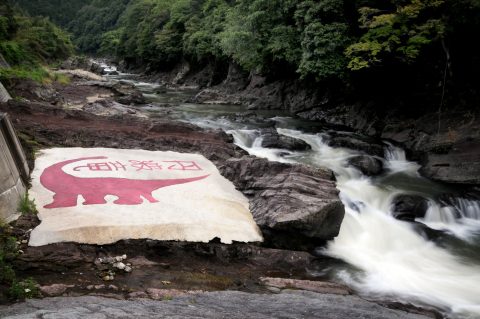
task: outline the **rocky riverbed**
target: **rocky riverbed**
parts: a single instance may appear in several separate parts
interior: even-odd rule
[[[14,223],[12,231],[19,239],[21,254],[14,263],[22,276],[35,278],[40,285],[43,297],[68,296],[21,304],[0,310],[2,316],[34,317],[42,313],[55,315],[54,309],[69,309],[72,318],[99,312],[108,318],[141,313],[147,317],[158,311],[179,316],[221,317],[225,316],[254,318],[272,316],[315,318],[320,311],[325,318],[341,318],[348,316],[371,318],[406,318],[443,317],[437,312],[414,307],[407,301],[396,303],[394,298],[377,298],[374,304],[355,296],[358,292],[328,275],[332,268],[349,267],[343,261],[329,257],[322,252],[327,242],[338,235],[345,215],[345,208],[337,188],[333,171],[326,165],[322,168],[296,163],[288,159],[295,152],[308,152],[313,144],[287,134],[278,135],[275,129],[267,128],[262,132],[264,147],[282,151],[279,156],[284,162],[273,162],[250,155],[231,136],[218,128],[203,128],[171,117],[176,102],[157,102],[154,106],[136,86],[127,81],[108,81],[100,75],[73,69],[71,63],[63,73],[70,75],[72,81],[66,85],[55,84],[47,86],[29,82],[14,83],[9,89],[15,99],[0,105],[0,111],[10,113],[32,166],[35,151],[42,148],[55,147],[104,147],[200,153],[215,163],[219,169],[250,201],[250,209],[265,238],[262,245],[236,243],[225,245],[215,241],[208,243],[163,242],[146,240],[122,241],[112,245],[98,246],[63,243],[30,248],[26,244],[30,230],[40,223],[35,216],[24,216]],[[327,144],[358,150],[361,154],[349,159],[349,163],[367,176],[381,175],[385,171],[384,146],[378,137],[367,137],[331,132]],[[207,97],[204,90],[194,100],[214,104],[229,102],[234,106],[246,100],[232,100],[232,95],[221,95],[217,89],[215,97]],[[162,93],[168,85],[189,84],[179,76],[158,86],[157,92]],[[236,113],[232,116],[243,121],[259,121],[261,114]],[[190,303],[198,305],[182,314],[176,310]],[[100,73],[113,72],[97,65],[94,70]],[[456,177],[455,182],[467,184],[472,182]],[[77,305],[86,302],[90,305],[79,311]],[[329,131],[333,127],[322,124],[324,130]],[[145,299],[168,300],[156,303]],[[212,293],[206,291],[225,291]]]

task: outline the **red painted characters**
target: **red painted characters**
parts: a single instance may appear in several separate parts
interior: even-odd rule
[[[159,202],[152,196],[152,192],[160,188],[198,181],[206,178],[210,175],[205,175],[196,177],[179,179],[170,179],[148,180],[120,178],[107,177],[91,178],[87,178],[77,177],[66,173],[61,169],[66,165],[76,162],[87,160],[107,159],[107,157],[100,156],[98,157],[87,157],[63,161],[50,166],[44,170],[40,178],[40,183],[49,190],[55,193],[53,197],[53,202],[43,207],[46,208],[56,208],[77,206],[77,199],[80,194],[85,200],[83,205],[106,204],[105,196],[112,195],[119,197],[113,203],[120,205],[138,205],[143,203],[143,198],[152,203]]]

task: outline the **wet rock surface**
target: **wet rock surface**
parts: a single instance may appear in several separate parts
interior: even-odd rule
[[[413,221],[417,218],[423,218],[425,215],[428,208],[428,202],[424,197],[416,195],[398,195],[393,201],[392,206],[393,216],[398,219],[402,220]]]
[[[233,291],[202,293],[177,297],[167,301],[156,301],[140,299],[132,300],[116,300],[103,297],[90,297],[66,298],[62,297],[39,300],[32,300],[6,308],[0,308],[0,315],[4,318],[79,318],[93,317],[110,318],[129,318],[133,317],[152,318],[166,317],[171,318],[273,318],[323,318],[327,319],[346,318],[358,318],[373,319],[380,318],[417,319],[428,318],[427,316],[389,309],[353,296],[343,296],[301,291],[287,291],[274,295],[262,294],[250,294]]]
[[[230,159],[219,167],[222,174],[234,183],[236,187],[249,197],[251,210],[255,220],[262,229],[268,242],[274,243],[279,246],[298,245],[295,241],[301,241],[301,237],[320,240],[327,240],[337,236],[344,216],[344,208],[338,196],[338,191],[333,180],[333,174],[330,170],[317,169],[304,166],[280,163],[252,157],[244,157],[239,159]]]
[[[427,114],[413,120],[393,121],[385,127],[382,137],[391,139],[404,145],[411,150],[411,157],[418,160],[422,165],[421,174],[432,179],[448,183],[475,185],[480,185],[480,108],[473,108],[467,111],[453,111],[440,117],[435,113]]]
[[[301,140],[290,137],[289,136],[281,135],[273,128],[270,128],[262,130],[263,141],[262,139],[262,147],[271,148],[285,149],[293,151],[303,151],[310,150],[311,146],[307,143]]]
[[[383,157],[384,153],[384,147],[377,141],[356,135],[350,134],[339,134],[332,132],[331,133],[328,140],[328,145],[334,147],[340,147],[347,148],[363,152],[370,155],[379,157]]]
[[[348,164],[356,168],[361,171],[364,175],[369,176],[373,176],[380,175],[383,171],[383,162],[379,159],[371,156],[361,155],[353,157],[348,160]]]

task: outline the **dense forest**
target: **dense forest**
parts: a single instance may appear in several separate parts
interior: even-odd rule
[[[37,16],[29,17],[16,10],[7,2],[0,3],[0,52],[6,60],[13,68],[9,69],[0,69],[0,78],[18,77],[23,78],[32,78],[36,80],[41,80],[49,75],[41,66],[66,58],[73,53],[74,48],[69,35],[53,23],[46,17]]]
[[[151,70],[167,70],[183,59],[198,64],[235,62],[246,71],[261,73],[272,78],[295,77],[308,83],[328,83],[328,85],[355,88],[357,92],[409,92],[437,102],[442,92],[458,101],[460,92],[463,100],[468,99],[470,89],[478,84],[476,73],[480,68],[480,53],[470,49],[472,41],[480,37],[480,0],[391,0],[387,1],[369,0],[236,0],[88,0],[78,1],[16,0],[17,5],[32,15],[46,15],[71,33],[78,48],[85,53],[105,55],[123,60],[133,66],[141,65]],[[38,12],[39,4],[43,9]]]

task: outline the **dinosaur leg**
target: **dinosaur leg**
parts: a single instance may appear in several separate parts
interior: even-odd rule
[[[73,207],[77,205],[77,199],[78,195],[76,194],[68,194],[56,193],[53,197],[53,202],[49,204],[44,206],[44,208],[48,208],[48,209],[52,208],[69,207]]]
[[[143,199],[141,198],[141,194],[129,192],[128,193],[124,192],[120,192],[122,193],[113,194],[119,197],[118,199],[114,201],[115,204],[124,205],[138,205],[143,203]]]
[[[152,195],[153,194],[147,193],[143,194],[142,196],[151,203],[156,203],[159,201],[155,199]]]
[[[82,204],[85,205],[105,204],[107,203],[105,199],[106,194],[96,193],[90,193],[86,194],[82,194],[85,199],[85,202]]]

